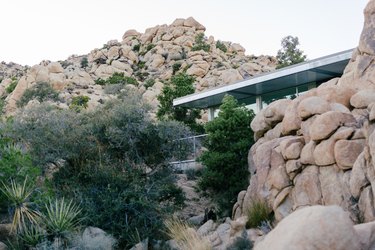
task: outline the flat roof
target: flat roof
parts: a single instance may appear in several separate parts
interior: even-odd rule
[[[173,100],[173,106],[181,106],[191,108],[201,108],[201,109],[220,105],[225,94],[233,95],[237,100],[244,100],[249,98],[276,91],[309,83],[327,81],[333,78],[341,76],[352,55],[354,49],[344,51],[340,52],[304,62],[273,71],[258,75],[235,83],[206,90],[202,92],[193,94],[178,98]]]

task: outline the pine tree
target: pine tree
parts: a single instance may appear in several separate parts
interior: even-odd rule
[[[281,43],[282,49],[279,50],[276,57],[278,64],[276,68],[278,69],[305,61],[306,59],[306,55],[303,55],[303,51],[297,48],[298,44],[299,46],[299,41],[298,37],[289,36],[282,38]]]
[[[223,103],[220,107],[220,111],[217,118],[209,122],[205,125],[206,133],[208,133],[208,141],[206,146],[208,150],[203,153],[199,160],[204,164],[204,169],[198,184],[201,190],[207,191],[216,203],[221,211],[222,215],[230,215],[233,204],[235,203],[238,192],[247,188],[249,174],[248,170],[247,157],[249,149],[253,142],[253,133],[250,127],[250,123],[254,116],[254,112],[239,105],[237,101],[234,97],[228,95],[223,98]]]

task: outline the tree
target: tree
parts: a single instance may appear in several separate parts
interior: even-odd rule
[[[276,57],[278,64],[276,68],[278,69],[305,61],[306,59],[306,55],[303,55],[303,51],[297,48],[299,44],[299,42],[298,37],[294,37],[289,35],[289,36],[284,37],[281,41],[281,43],[282,49],[278,50],[277,56]]]
[[[253,142],[253,133],[250,127],[250,124],[254,116],[254,112],[245,108],[244,106],[240,106],[234,97],[228,95],[223,98],[223,103],[220,107],[220,111],[217,118],[209,122],[205,125],[205,129],[208,134],[208,140],[205,146],[209,149],[203,153],[199,160],[202,162],[205,167],[201,177],[198,182],[200,189],[208,192],[213,199],[217,204],[223,215],[230,215],[231,209],[236,199],[238,192],[247,188],[249,175],[247,161],[248,151]]]
[[[159,108],[157,112],[157,117],[161,120],[174,120],[179,121],[190,127],[194,131],[198,133],[203,133],[203,126],[195,121],[200,118],[200,109],[191,109],[184,107],[173,107],[173,99],[191,94],[193,94],[195,90],[193,86],[195,79],[191,76],[184,73],[179,73],[171,78],[170,82],[163,87],[162,92],[158,97],[160,103]]]

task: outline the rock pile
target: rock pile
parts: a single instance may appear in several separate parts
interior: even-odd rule
[[[373,80],[375,72],[375,48],[373,40],[375,17],[375,1],[371,0],[364,11],[365,17],[365,23],[358,48],[354,52],[352,57],[342,77],[331,80],[293,100],[279,100],[271,104],[257,115],[250,126],[254,130],[256,142],[249,152],[249,170],[252,176],[247,191],[242,191],[238,196],[238,200],[233,211],[234,218],[239,218],[245,214],[252,200],[258,198],[265,200],[273,210],[277,222],[294,211],[303,207],[315,205],[335,205],[339,206],[349,213],[351,218],[355,223],[371,221],[375,219],[375,205],[374,200],[375,178],[375,84]]]
[[[64,61],[56,62],[44,61],[30,68],[25,74],[17,75],[19,82],[13,92],[9,94],[1,90],[6,88],[11,82],[5,78],[15,75],[4,74],[4,80],[0,85],[0,97],[6,98],[6,105],[5,110],[7,114],[13,113],[17,108],[16,104],[23,94],[25,90],[39,82],[47,82],[56,90],[60,92],[61,101],[58,105],[64,109],[74,96],[83,95],[90,97],[89,107],[94,107],[106,99],[115,97],[105,92],[103,86],[95,84],[95,79],[106,79],[116,72],[125,74],[123,75],[137,80],[138,86],[127,86],[131,88],[136,88],[145,100],[156,110],[158,103],[157,97],[160,93],[164,83],[170,79],[173,74],[185,71],[196,78],[195,87],[197,92],[216,86],[235,82],[263,72],[267,72],[275,68],[276,61],[274,57],[266,56],[247,56],[243,47],[237,43],[215,41],[213,37],[206,38],[200,35],[204,33],[205,27],[191,17],[184,19],[177,19],[170,25],[159,25],[148,29],[143,33],[132,30],[125,31],[121,41],[113,40],[106,43],[102,48],[92,50],[88,55],[80,56],[73,56]],[[0,73],[4,69],[0,68]]]

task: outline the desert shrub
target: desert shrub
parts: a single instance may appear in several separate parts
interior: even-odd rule
[[[7,89],[5,89],[8,94],[13,92],[16,87],[18,83],[17,79],[16,78],[12,78],[12,80],[10,84],[5,88]]]
[[[225,54],[227,52],[227,48],[224,43],[222,43],[219,39],[216,43],[216,48],[217,48],[224,52]]]
[[[58,100],[58,92],[53,89],[50,84],[49,84],[45,82],[40,82],[28,89],[26,89],[23,95],[17,103],[17,107],[22,107],[26,105],[29,101],[35,99],[39,101],[40,102],[49,101],[47,100],[56,101]]]
[[[81,63],[80,61],[81,68],[86,68],[88,65],[88,61],[87,57],[83,57],[81,60]]]
[[[147,89],[151,87],[155,84],[155,80],[152,78],[148,79],[147,79],[144,84],[144,87]]]
[[[137,86],[138,84],[138,82],[132,77],[124,76],[124,73],[122,72],[120,73],[116,72],[106,80],[107,85],[108,84],[132,84]]]
[[[195,43],[193,47],[192,46],[192,51],[197,51],[202,50],[206,52],[209,52],[210,50],[210,45],[205,42],[205,40],[204,33],[199,33],[195,38]]]
[[[253,142],[253,133],[250,127],[250,124],[254,116],[253,112],[240,105],[234,97],[227,95],[224,98],[217,118],[205,124],[206,133],[208,134],[207,139],[204,144],[208,150],[204,152],[199,159],[205,167],[201,177],[198,182],[200,189],[209,193],[211,198],[217,203],[223,215],[230,215],[232,207],[235,203],[238,192],[247,188],[248,182],[247,158],[250,147]]]
[[[137,44],[133,46],[132,50],[135,52],[139,52],[140,48],[141,45],[139,44]]]
[[[172,66],[173,72],[173,76],[181,67],[181,63],[174,63]]]
[[[88,103],[90,99],[88,96],[76,96],[72,98],[71,103],[69,106],[69,108],[78,112],[82,110],[82,109],[86,109],[88,107]]]
[[[105,85],[104,89],[104,93],[107,94],[116,95],[120,94],[123,89],[124,89],[125,85],[121,84],[111,84],[109,85]]]
[[[36,163],[43,166],[47,163],[59,160],[64,160],[66,164],[54,175],[53,184],[57,197],[65,197],[80,205],[85,216],[84,225],[97,226],[119,238],[119,247],[124,248],[136,243],[132,236],[138,231],[141,238],[162,238],[163,221],[168,215],[183,205],[184,196],[181,189],[175,185],[175,180],[168,163],[175,153],[176,142],[178,138],[190,135],[189,130],[179,122],[162,122],[156,123],[150,120],[147,115],[147,107],[133,94],[120,99],[105,103],[96,110],[77,113],[70,110],[60,110],[47,105],[35,106],[21,112],[19,116],[15,117],[12,128],[14,133],[30,148],[30,153]]]
[[[7,134],[7,130],[8,132],[11,128],[13,123],[10,122],[0,124],[0,182],[9,183],[12,179],[18,182],[22,181],[28,176],[30,182],[34,183],[37,176],[41,174],[41,169],[33,165],[32,159],[30,155],[20,143],[18,143]]]
[[[160,103],[159,108],[157,112],[157,117],[161,120],[174,120],[182,122],[188,126],[194,131],[198,133],[203,133],[203,126],[195,120],[200,118],[200,110],[196,109],[191,109],[183,107],[173,107],[173,99],[191,94],[195,91],[193,84],[195,78],[185,73],[180,73],[173,76],[169,83],[165,84],[160,95],[157,98]]]
[[[95,80],[95,84],[101,85],[105,85],[106,83],[106,81],[104,79],[100,78],[99,78]]]
[[[252,199],[250,205],[247,211],[248,220],[246,226],[248,228],[254,228],[262,226],[262,222],[268,222],[272,220],[272,211],[268,205],[264,200],[258,199]]]

